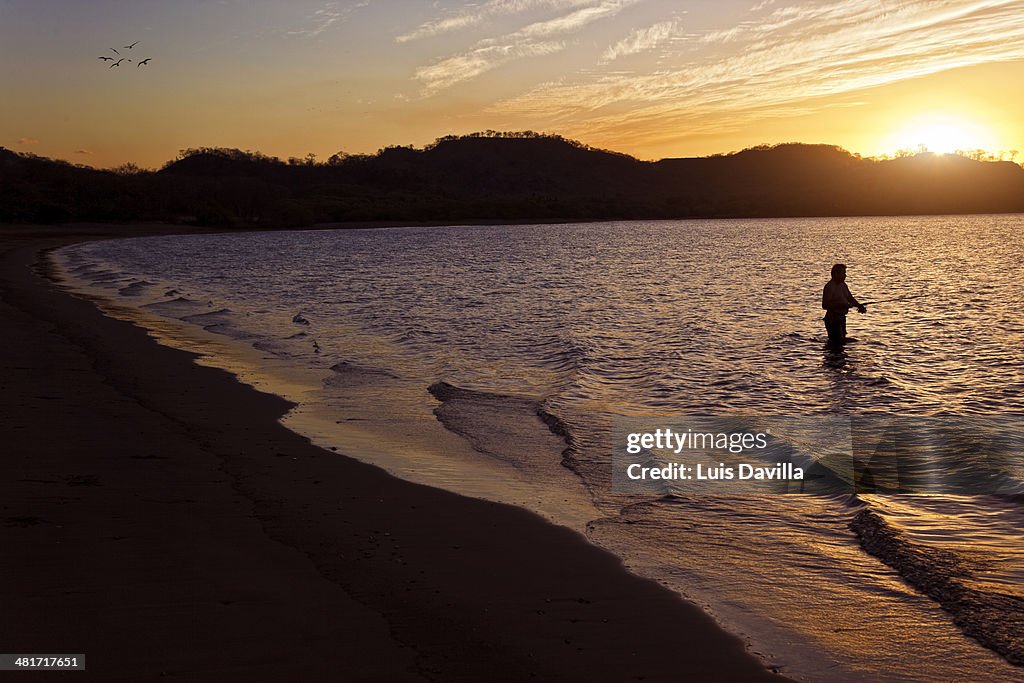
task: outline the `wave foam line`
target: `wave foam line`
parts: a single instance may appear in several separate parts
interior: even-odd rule
[[[956,625],[967,635],[1000,654],[1013,664],[1024,665],[1024,600],[1015,596],[978,590],[967,585],[980,564],[952,551],[912,543],[880,515],[868,508],[856,513],[849,527],[859,536],[862,548],[899,572],[901,576],[913,586],[938,602],[945,610],[953,615]]]

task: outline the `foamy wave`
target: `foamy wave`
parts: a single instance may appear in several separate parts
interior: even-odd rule
[[[446,428],[464,437],[477,451],[527,470],[549,470],[553,467],[564,469],[567,447],[571,439],[567,426],[544,408],[540,400],[527,397],[465,389],[440,380],[429,387],[429,392],[442,403],[433,412]]]
[[[135,281],[128,285],[119,289],[118,293],[123,296],[135,297],[140,296],[155,284],[145,280]]]
[[[864,549],[898,571],[908,582],[937,601],[954,616],[955,623],[968,635],[1004,656],[1011,663],[1024,665],[1024,601],[1020,597],[982,590],[968,584],[977,572],[986,568],[985,561],[961,552],[914,543],[872,509],[863,509],[855,515],[849,526],[859,537]]]
[[[323,380],[325,385],[331,387],[349,387],[383,383],[399,379],[398,375],[384,369],[361,366],[345,361],[341,361],[331,366],[332,375]]]

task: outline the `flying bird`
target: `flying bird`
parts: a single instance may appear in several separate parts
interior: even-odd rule
[[[127,46],[124,46],[126,50],[127,49],[131,49],[140,41],[136,41],[131,44]]]
[[[113,60],[113,58],[108,56],[101,56],[97,58],[101,60]]]
[[[119,55],[120,54],[118,50],[112,47],[109,49]]]
[[[116,62],[112,63],[109,68],[113,68],[118,66],[124,61],[124,57],[120,59]]]
[[[142,65],[146,64],[151,61],[151,58],[147,58],[143,60],[141,60],[138,64],[137,62],[137,67],[141,67]]]

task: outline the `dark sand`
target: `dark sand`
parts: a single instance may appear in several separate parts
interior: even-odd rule
[[[0,489],[0,653],[86,653],[88,673],[30,674],[24,680],[154,680],[161,676],[190,680],[633,680],[779,680],[698,608],[658,585],[629,574],[616,557],[522,509],[467,498],[399,480],[374,467],[316,447],[276,422],[290,404],[242,385],[226,372],[196,365],[189,354],[160,346],[134,325],[103,316],[91,303],[68,295],[33,273],[40,249],[97,236],[172,231],[166,228],[81,226],[73,228],[0,228],[0,370],[3,447]]]

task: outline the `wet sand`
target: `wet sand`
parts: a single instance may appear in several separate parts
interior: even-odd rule
[[[160,346],[135,325],[103,316],[91,303],[68,295],[32,271],[41,250],[84,239],[182,231],[170,226],[77,226],[65,228],[0,227],[0,370],[4,473],[0,480],[0,629],[5,653],[85,653],[89,680],[137,680],[165,677],[192,680],[780,680],[698,608],[659,585],[628,573],[616,557],[527,511],[405,482],[354,459],[315,447],[277,422],[290,404],[241,384],[227,372],[194,364],[190,354]]]

